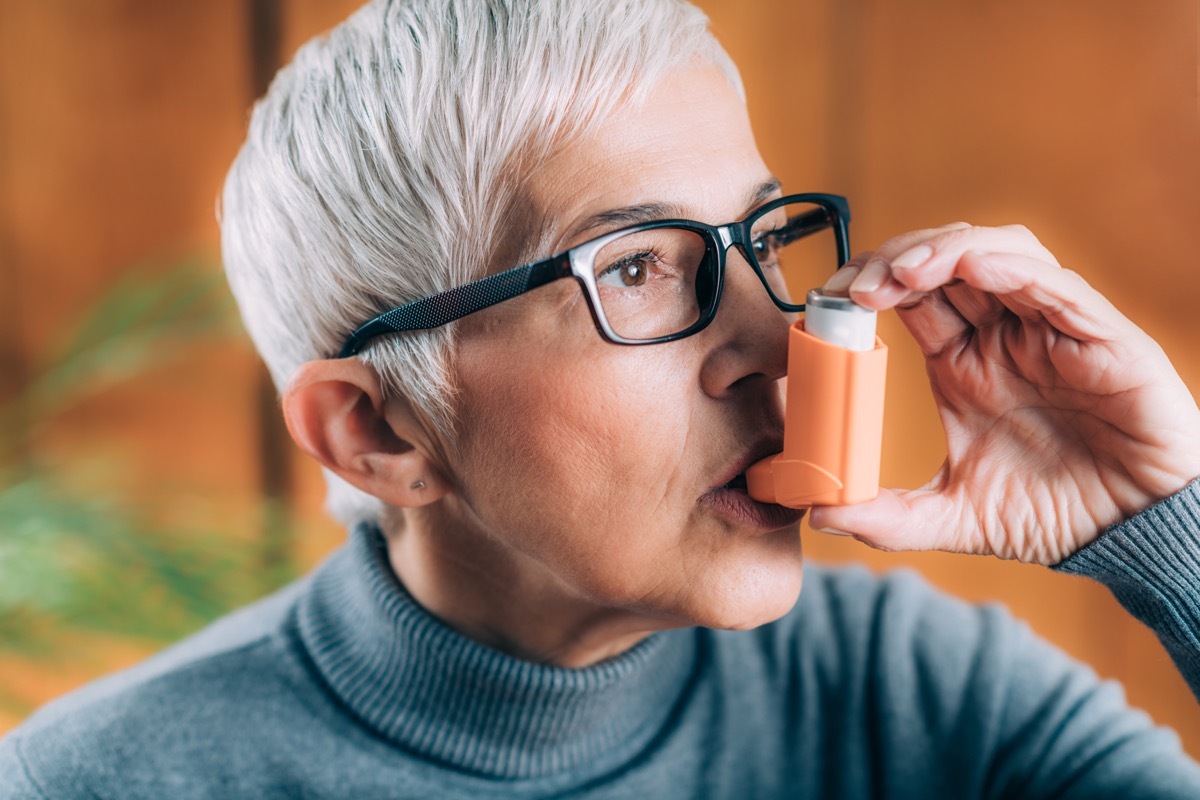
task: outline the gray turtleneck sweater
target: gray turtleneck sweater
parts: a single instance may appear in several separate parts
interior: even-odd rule
[[[1181,753],[1176,736],[1125,706],[1120,689],[1050,647],[995,607],[973,607],[941,595],[907,572],[877,578],[860,569],[807,568],[801,600],[787,617],[748,633],[687,629],[655,634],[626,653],[590,668],[571,670],[520,661],[464,638],[424,611],[393,577],[380,533],[364,526],[311,576],[137,666],[50,704],[0,743],[0,799],[17,798],[518,798],[568,797],[607,798],[1200,798],[1200,768]],[[1156,630],[1195,692],[1200,686],[1200,488],[1196,484],[1110,531],[1057,568],[1101,580],[1136,617]]]

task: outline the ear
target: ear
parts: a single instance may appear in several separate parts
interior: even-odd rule
[[[298,370],[283,393],[283,410],[289,433],[300,448],[321,464],[357,488],[397,507],[418,507],[440,499],[451,489],[433,458],[430,439],[407,403],[400,401],[385,402],[376,372],[356,358],[306,362]]]

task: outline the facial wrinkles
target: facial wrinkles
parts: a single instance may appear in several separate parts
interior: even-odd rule
[[[638,460],[627,446],[631,429],[639,433],[641,441],[654,440],[643,408],[629,408],[630,396],[620,385],[622,369],[606,368],[612,379],[599,382],[588,395],[563,404],[565,411],[543,408],[541,398],[562,392],[562,387],[582,383],[574,374],[595,370],[594,364],[606,364],[606,360],[589,360],[586,355],[593,345],[563,356],[552,355],[565,348],[560,339],[551,345],[546,361],[568,365],[565,369],[541,372],[513,391],[500,374],[496,382],[485,382],[475,394],[492,399],[490,405],[506,409],[505,418],[524,421],[510,434],[506,432],[493,440],[507,444],[493,446],[491,437],[483,437],[466,457],[488,464],[515,465],[530,485],[524,490],[541,493],[549,487],[562,490],[557,503],[561,519],[605,519],[614,498],[624,501],[636,496],[648,477],[637,473]],[[575,471],[569,481],[552,466],[562,461],[553,456],[568,452]],[[636,362],[644,357],[631,349],[623,351],[621,362]],[[634,396],[634,402],[649,404],[653,393],[643,391]],[[632,363],[624,370],[629,374],[645,374],[645,368]],[[592,487],[612,486],[612,494],[588,492]],[[613,426],[610,421],[626,417],[629,422]],[[612,347],[596,338],[595,347]],[[529,418],[538,418],[539,424],[528,426]]]
[[[692,470],[671,469],[671,466],[689,464],[689,445],[693,428],[684,419],[685,435],[674,440],[674,448],[668,452],[660,450],[658,454],[658,461],[663,467],[657,478],[646,482],[645,490],[649,507],[658,515],[669,516],[681,501],[686,502],[696,483]],[[670,413],[677,416],[680,412],[678,408],[660,409],[656,412],[663,414]],[[681,366],[676,366],[673,371],[683,371]],[[674,542],[670,542],[672,548],[678,545]]]
[[[741,442],[720,442],[721,437],[711,433],[731,416],[727,408],[708,407],[712,402],[693,394],[691,408],[683,420],[683,436],[676,438],[671,452],[662,452],[658,460],[664,468],[653,475],[647,487],[647,494],[656,489],[648,506],[668,521],[681,505],[688,509],[685,518],[673,521],[685,531],[684,537],[666,539],[651,557],[661,564],[671,564],[693,579],[703,574],[724,545],[723,538],[730,533],[724,525],[713,526],[711,520],[705,520],[696,502],[723,474],[733,462],[726,454],[740,450]],[[644,587],[637,603],[648,608],[667,606],[683,607],[689,602],[692,579],[681,582],[661,578]],[[699,358],[682,353],[684,349],[695,351],[702,350],[693,339],[672,344],[680,351],[681,357],[671,360],[664,376],[664,384],[679,382],[695,386],[697,379],[693,369]],[[700,466],[684,470],[670,469],[674,466],[691,463]],[[651,520],[639,520],[649,526]]]
[[[603,146],[592,148],[580,171],[561,170],[553,172],[559,180],[545,182],[538,193],[545,207],[562,209],[564,220],[578,219],[599,208],[622,206],[638,202],[671,202],[677,196],[685,198],[693,213],[683,215],[715,222],[729,221],[747,209],[729,205],[728,198],[737,198],[739,205],[754,182],[746,179],[767,175],[765,166],[756,161],[749,173],[739,165],[732,169],[714,172],[714,180],[696,181],[696,169],[714,163],[725,163],[728,159],[705,159],[705,154],[691,147],[682,147],[674,140],[658,139],[652,126],[645,134],[649,145],[633,153]],[[653,480],[646,488],[656,510],[668,509],[679,496],[704,492],[709,486],[697,486],[697,475],[667,469],[665,479]],[[624,185],[615,189],[605,177],[612,174],[643,174],[653,169],[657,194],[653,196],[630,196]],[[689,450],[695,447],[691,427],[676,443],[671,454],[677,464],[686,463]],[[562,224],[553,249],[560,250],[597,234],[599,230],[568,238],[571,224]],[[672,351],[675,370],[687,341],[664,346]],[[588,198],[586,204],[574,209],[569,201],[574,198]],[[711,208],[733,208],[723,212],[713,213],[703,211]],[[697,376],[691,375],[690,384],[696,386]],[[715,469],[724,469],[728,464],[718,464]],[[716,476],[705,473],[704,479]]]
[[[756,369],[748,349],[764,323],[745,318],[763,309],[723,305],[712,327],[691,338],[664,345],[624,347],[604,342],[596,332],[578,284],[564,280],[463,320],[459,365],[463,375],[461,407],[467,430],[460,463],[473,532],[496,545],[482,554],[520,566],[522,557],[539,563],[512,585],[543,587],[543,594],[523,595],[522,604],[553,596],[545,587],[594,605],[594,616],[619,608],[636,608],[643,618],[720,622],[728,609],[712,616],[713,594],[735,597],[741,579],[755,574],[756,558],[769,557],[779,585],[794,585],[796,545],[754,536],[698,503],[758,435],[767,413],[763,408],[769,387],[750,381],[730,393],[729,386]],[[703,77],[694,73],[656,93],[653,103],[613,123],[605,136],[566,149],[527,184],[533,217],[548,220],[539,259],[599,234],[599,230],[571,234],[590,215],[639,203],[659,203],[671,214],[718,225],[744,215],[749,193],[770,175],[756,152],[740,103],[721,105],[712,85],[696,90]],[[706,387],[702,378],[715,359],[724,359],[723,384]],[[732,251],[730,270],[750,271]]]
[[[674,440],[661,432],[674,430],[686,422],[672,404],[662,402],[672,387],[671,375],[678,369],[668,361],[665,365],[662,353],[651,352],[649,348],[622,348],[621,357],[606,371],[609,377],[594,395],[594,425],[586,433],[586,444],[594,449],[596,462],[606,465],[607,479],[622,487],[622,494],[614,506],[609,498],[605,505],[609,508],[621,509],[633,504],[648,509],[647,498],[661,497],[669,487],[672,480],[662,481],[663,474],[672,475],[672,470],[657,467],[682,463],[678,449],[671,450]],[[656,377],[652,383],[635,379],[648,374]],[[644,446],[643,452],[629,446],[632,441]],[[602,343],[599,347],[616,347]],[[654,455],[646,459],[647,451]]]
[[[631,150],[623,139],[620,123],[588,142],[587,148],[569,147],[552,158],[542,173],[550,178],[532,187],[533,202],[547,215],[562,221],[552,238],[555,252],[577,242],[567,242],[567,236],[577,222],[598,211],[644,202],[658,202],[689,207],[694,213],[683,215],[712,223],[729,222],[746,209],[728,207],[730,197],[740,203],[756,177],[766,178],[770,175],[757,153],[744,115],[715,115],[703,130],[689,129],[683,136],[672,125],[644,125],[637,119],[639,147]],[[697,99],[686,92],[671,94],[671,100],[654,105],[654,118],[692,117]],[[630,196],[628,185],[611,182],[613,174],[641,175],[652,174],[655,196]],[[730,141],[746,141],[749,146],[739,150],[729,148]],[[744,155],[745,160],[730,160],[730,151]],[[598,234],[594,232],[577,237],[581,241]]]
[[[699,508],[693,503],[704,490],[703,486],[696,486],[703,483],[706,476],[690,474],[686,476],[672,472],[672,479],[664,483],[659,502],[666,506],[677,496],[690,494],[696,496],[687,498],[692,501],[686,524],[689,530],[698,532],[699,524],[697,519]],[[675,539],[668,542],[666,551],[661,554],[661,558],[677,560],[683,567],[690,578],[699,573],[700,566],[696,562],[693,551],[684,545],[683,540]],[[706,442],[699,445],[695,440],[700,437],[697,426],[689,425],[686,434],[679,442],[673,463],[684,463],[689,452],[710,452]],[[682,480],[688,485],[681,487],[677,485]],[[680,593],[680,586],[674,586],[675,591]],[[668,584],[665,588],[672,588]]]

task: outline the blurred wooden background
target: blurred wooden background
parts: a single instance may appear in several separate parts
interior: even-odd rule
[[[860,250],[902,231],[961,219],[982,224],[1023,223],[1161,342],[1191,387],[1200,387],[1200,355],[1193,346],[1200,260],[1200,95],[1198,91],[1200,14],[1196,0],[978,0],[791,0],[702,0],[718,34],[743,71],[760,148],[788,190],[844,192],[854,203],[853,241]],[[347,0],[212,0],[204,4],[122,0],[11,0],[0,4],[0,398],[13,398],[67,324],[133,264],[152,272],[191,252],[217,259],[213,200],[242,137],[249,105],[271,69],[302,41],[339,21],[358,4]],[[275,497],[289,531],[289,557],[307,566],[340,541],[343,533],[321,515],[322,485],[315,466],[303,462],[281,437],[270,389],[248,346],[224,341],[91,399],[36,439],[37,450],[62,457],[96,448],[112,454],[119,466],[104,477],[109,491],[172,501],[231,522],[230,548],[267,523],[259,497]],[[1179,731],[1190,753],[1200,757],[1200,712],[1157,641],[1095,584],[993,559],[927,554],[888,555],[805,531],[810,558],[866,561],[875,568],[914,566],[939,585],[968,599],[1003,602],[1045,636],[1125,685],[1132,701]],[[911,487],[926,480],[942,460],[943,444],[918,355],[893,318],[882,331],[892,348],[885,446],[885,482]],[[131,639],[80,634],[69,658],[49,663],[0,650],[0,685],[34,705],[104,672],[142,657],[152,647]],[[21,710],[0,710],[0,733],[20,721]]]

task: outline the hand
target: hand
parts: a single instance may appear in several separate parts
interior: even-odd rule
[[[1176,492],[1200,474],[1200,409],[1158,345],[1075,273],[1063,268],[1026,228],[980,228],[962,223],[898,236],[871,253],[856,256],[830,281],[829,288],[845,290],[860,304],[877,310],[894,307],[922,351],[947,441],[948,458],[927,484],[912,491],[884,489],[876,500],[855,506],[814,508],[810,520],[814,528],[844,531],[881,550],[938,549],[1054,565],[1088,543],[1107,527]]]

